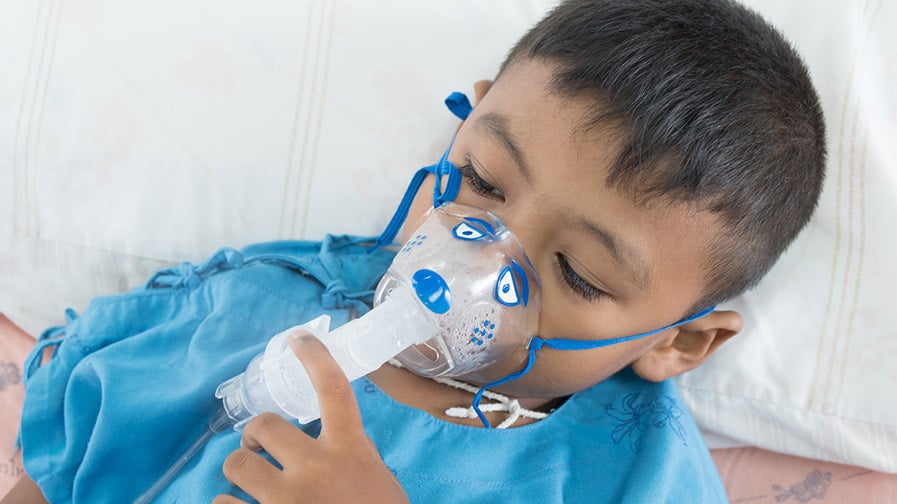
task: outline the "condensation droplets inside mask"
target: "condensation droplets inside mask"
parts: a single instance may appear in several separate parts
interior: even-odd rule
[[[423,344],[411,347],[399,354],[396,359],[414,373],[428,377],[459,377],[476,382],[488,382],[526,363],[528,343],[537,333],[540,302],[539,279],[519,242],[497,217],[485,211],[456,204],[445,204],[428,212],[420,225],[399,251],[393,264],[379,284],[375,297],[375,305],[387,297],[391,290],[403,284],[411,284],[423,304],[432,310],[437,319],[440,334]]]

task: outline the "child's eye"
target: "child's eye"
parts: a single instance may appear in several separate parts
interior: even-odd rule
[[[571,289],[582,297],[587,301],[595,301],[606,295],[604,291],[594,286],[577,274],[563,255],[557,253],[556,258],[563,277],[565,281]]]
[[[469,159],[464,165],[458,168],[462,175],[469,183],[474,192],[484,197],[500,201],[504,201],[505,198],[502,192],[487,182],[477,173]]]

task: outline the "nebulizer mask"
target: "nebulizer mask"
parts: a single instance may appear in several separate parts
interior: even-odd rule
[[[298,328],[309,331],[323,342],[350,381],[370,373],[394,357],[410,370],[423,376],[461,377],[486,383],[520,367],[527,358],[526,346],[537,332],[540,303],[538,278],[520,243],[494,215],[474,208],[448,204],[428,211],[422,223],[402,247],[376,289],[373,309],[363,316],[332,330],[326,315],[277,335],[269,341],[265,351],[254,359],[243,373],[221,384],[216,392],[228,416],[237,427],[261,412],[272,412],[307,423],[320,417],[316,393],[304,368],[288,344],[288,337]]]

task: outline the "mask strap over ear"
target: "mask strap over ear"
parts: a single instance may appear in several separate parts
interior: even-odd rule
[[[546,347],[558,350],[585,350],[609,346],[650,336],[671,328],[691,322],[712,313],[717,307],[713,306],[681,320],[663,327],[634,335],[604,340],[543,339],[537,336],[532,339],[529,345],[529,352],[527,362],[524,368],[495,381],[483,385],[474,396],[471,407],[487,429],[492,427],[479,407],[483,394],[486,390],[515,380],[527,374],[532,368],[535,362],[538,350]]]
[[[447,159],[454,141],[454,137],[437,164],[421,168],[414,175],[389,223],[377,240],[368,250],[372,251],[392,243],[406,219],[414,198],[428,174],[433,174],[436,178],[433,197],[433,206],[438,207],[455,199],[461,186],[462,173]],[[453,92],[445,100],[446,106],[454,115],[463,120],[467,118],[472,110],[472,107],[467,96],[459,92]],[[443,189],[442,177],[447,175],[447,180]]]
[[[467,119],[473,108],[467,96],[463,93],[455,91],[451,93],[444,101],[448,109],[457,117],[463,121]]]

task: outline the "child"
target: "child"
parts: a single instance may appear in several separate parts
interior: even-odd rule
[[[472,394],[389,365],[350,385],[319,342],[298,336],[291,344],[319,390],[322,421],[303,430],[275,415],[264,414],[247,423],[237,450],[237,432],[216,436],[159,501],[233,503],[253,497],[261,502],[562,502],[722,502],[726,496],[699,435],[667,379],[694,368],[742,328],[738,313],[706,310],[756,284],[809,219],[821,189],[825,156],[823,119],[806,71],[788,43],[758,17],[732,2],[703,0],[571,0],[558,6],[514,46],[494,82],[476,85],[477,104],[458,131],[447,158],[464,177],[454,201],[493,212],[519,237],[541,278],[542,302],[539,336],[546,341],[529,373],[494,388],[515,415],[529,411],[507,430],[483,429],[480,419],[448,416],[449,408],[470,404]],[[42,341],[60,343],[55,359],[30,373],[22,433],[25,467],[49,500],[128,501],[141,494],[201,429],[204,416],[214,408],[213,386],[240,371],[271,334],[328,310],[339,320],[366,310],[358,295],[372,288],[391,256],[381,251],[367,255],[355,239],[331,238],[320,246],[281,242],[219,253],[204,265],[164,269],[134,294],[98,300],[65,330],[51,330]],[[413,223],[433,202],[435,181],[431,175],[415,195],[407,221]],[[659,332],[600,348],[573,350],[551,348],[550,341],[608,342],[662,328]],[[486,418],[493,426],[505,420],[508,413],[487,410]],[[451,184],[443,181],[435,192],[451,200]],[[235,498],[224,477],[248,494]],[[322,285],[312,293],[306,286],[312,276]],[[25,480],[18,492],[34,491],[33,481]],[[442,164],[449,181],[454,167]]]

